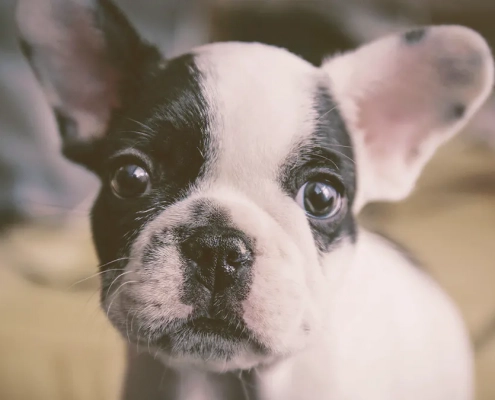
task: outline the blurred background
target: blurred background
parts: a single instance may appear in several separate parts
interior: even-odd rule
[[[92,201],[98,189],[98,182],[83,169],[63,159],[53,117],[17,45],[14,20],[15,0],[0,0],[0,400],[117,399],[124,366],[124,343],[107,322],[98,305],[97,261],[91,244],[88,216]],[[400,204],[375,204],[366,208],[361,217],[364,224],[396,239],[410,249],[459,305],[476,346],[477,400],[495,400],[495,101],[493,96],[461,135],[442,149],[428,166],[412,196]],[[423,24],[456,23],[469,26],[479,31],[495,47],[495,0],[125,0],[116,0],[143,35],[158,45],[168,57],[175,56],[199,44],[223,40],[260,41],[288,48],[316,65],[327,55],[349,49],[384,34]]]

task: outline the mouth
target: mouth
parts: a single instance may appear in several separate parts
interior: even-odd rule
[[[223,320],[204,317],[199,317],[188,322],[184,325],[184,329],[192,334],[207,335],[217,336],[223,339],[238,340],[249,340],[249,335],[244,327],[239,323],[234,323]]]
[[[255,343],[248,330],[241,322],[234,320],[230,321],[205,317],[198,317],[176,325],[172,329],[168,328],[155,343],[158,348],[172,355],[180,356],[187,355],[198,356],[201,358],[219,358],[228,359],[233,356],[240,347],[252,345]]]
[[[262,344],[242,322],[234,318],[230,320],[216,319],[205,317],[200,317],[187,320],[177,321],[171,326],[166,326],[158,336],[148,342],[138,339],[138,343],[143,345],[143,350],[152,351],[155,357],[159,357],[172,365],[195,365],[216,372],[223,372],[230,370],[250,369],[271,356],[268,348]]]

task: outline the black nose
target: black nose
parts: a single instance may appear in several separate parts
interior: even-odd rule
[[[253,264],[253,253],[248,239],[240,232],[234,229],[228,228],[203,228],[198,230],[182,244],[181,249],[183,256],[188,262],[194,266],[197,280],[211,291],[220,292],[233,285],[238,279],[242,279],[243,273]]]

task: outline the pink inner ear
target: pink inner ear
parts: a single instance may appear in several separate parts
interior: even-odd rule
[[[95,25],[95,8],[99,2],[74,0],[20,0],[17,17],[22,39],[30,48],[30,61],[44,89],[50,104],[60,114],[74,122],[79,139],[88,139],[104,134],[112,111],[121,104],[118,87],[121,77],[117,70],[121,66],[112,66],[104,32]]]
[[[90,16],[80,9],[72,18],[72,30],[68,32],[65,40],[66,52],[62,48],[61,61],[59,71],[61,79],[58,90],[66,107],[70,108],[77,115],[76,119],[84,118],[84,115],[90,116],[98,121],[102,126],[106,125],[112,109],[119,107],[120,101],[118,90],[118,82],[120,78],[116,69],[112,67],[108,61],[105,40],[101,33],[94,28]],[[80,128],[92,125],[82,121],[77,121]],[[86,134],[81,131],[81,135]],[[94,133],[89,131],[89,135]]]
[[[357,123],[358,128],[362,130],[364,136],[363,140],[372,156],[379,159],[395,155],[403,158],[407,161],[416,154],[421,143],[441,124],[440,117],[442,106],[438,97],[438,83],[430,76],[431,72],[419,65],[417,60],[412,57],[404,57],[403,62],[396,66],[396,70],[381,81],[375,84],[357,103],[359,113]]]
[[[359,168],[360,186],[358,193],[357,209],[370,200],[401,200],[410,192],[421,170],[438,146],[459,131],[487,97],[493,82],[493,60],[486,41],[470,29],[457,26],[426,27],[416,41],[407,40],[407,34],[386,37],[331,60],[326,67],[330,75],[335,93],[355,141]]]

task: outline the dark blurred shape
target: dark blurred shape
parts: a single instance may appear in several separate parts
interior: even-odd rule
[[[227,41],[260,42],[285,48],[298,55],[315,65],[320,65],[323,58],[338,51],[344,51],[355,47],[357,43],[344,33],[328,14],[323,13],[319,10],[304,6],[302,2],[268,3],[248,2],[235,3],[231,6],[216,7],[212,13],[211,34],[212,41]]]

